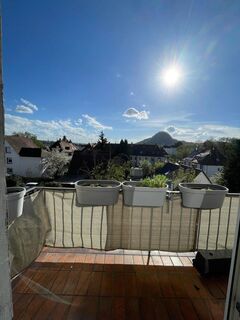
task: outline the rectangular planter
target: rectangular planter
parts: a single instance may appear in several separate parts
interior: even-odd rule
[[[137,186],[138,182],[134,181],[128,181],[123,183],[122,187],[123,189],[123,193],[124,205],[129,206],[150,207],[162,207],[166,198],[166,194],[167,188],[159,188],[141,187]]]
[[[182,194],[182,198],[183,206],[191,208],[202,209],[214,209],[222,207],[225,196],[228,192],[228,189],[224,186],[212,184],[204,184],[184,183],[180,183],[179,188]]]
[[[117,181],[111,180],[80,180],[75,183],[77,202],[78,206],[103,206],[112,205],[116,204],[118,200],[121,183]]]

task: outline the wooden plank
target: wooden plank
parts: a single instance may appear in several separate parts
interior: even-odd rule
[[[26,309],[31,302],[33,300],[34,296],[33,294],[21,294],[20,298],[16,300],[16,301],[13,305],[14,320],[23,319],[24,319],[22,316],[24,313],[25,315]]]
[[[136,274],[132,272],[130,273],[124,273],[124,281],[126,285],[125,288],[126,288],[125,295],[128,297],[136,297],[138,296],[138,292],[137,283]]]
[[[127,319],[135,320],[139,320],[141,318],[140,316],[140,312],[139,299],[137,298],[126,298],[126,311]]]
[[[77,284],[75,288],[74,294],[77,295],[86,295],[88,290],[90,279],[90,277],[92,273],[88,271],[81,271],[79,275],[79,279]]]
[[[97,317],[98,320],[103,320],[112,319],[112,304],[113,298],[111,297],[100,297],[99,301],[99,305]]]
[[[163,271],[164,272],[158,272],[157,275],[158,283],[161,290],[162,296],[167,298],[175,297],[175,294],[173,289],[171,285],[170,278],[169,274],[168,273]]]
[[[57,275],[54,282],[53,283],[52,288],[51,286],[51,291],[56,294],[61,294],[63,292],[64,288],[69,276],[70,272],[71,271],[65,270],[59,270],[58,272],[57,270]]]
[[[207,302],[208,309],[209,309],[212,315],[213,319],[220,320],[224,318],[224,309],[222,309],[221,301],[220,303],[219,300],[213,299],[208,299]]]
[[[183,266],[188,266],[186,267],[190,266],[188,267],[192,266],[192,261],[187,257],[183,257],[185,256],[181,257],[183,256],[179,257],[179,258],[181,261]]]
[[[114,286],[113,279],[113,273],[111,272],[103,272],[102,277],[101,291],[100,295],[103,296],[112,296],[113,294],[113,284]]]
[[[173,264],[169,256],[163,256],[161,257],[162,259],[163,265],[166,266],[173,266]]]
[[[88,288],[87,294],[91,296],[99,296],[100,294],[102,278],[102,272],[92,272],[90,276]]]
[[[183,284],[183,279],[181,274],[179,273],[172,273],[170,274],[169,275],[169,279],[174,292],[175,297],[179,297],[186,298],[188,297],[188,295]]]
[[[178,258],[180,257],[172,256],[174,257],[170,257],[170,258],[172,262],[175,267],[179,266],[183,266],[183,265],[180,259]]]
[[[199,319],[202,320],[212,320],[212,317],[210,312],[206,303],[207,300],[203,299],[191,299],[193,306],[197,314]]]
[[[178,299],[164,299],[164,304],[167,310],[169,318],[172,320],[185,320],[181,311],[180,305],[179,304],[177,300]]]
[[[99,298],[93,297],[81,296],[78,296],[74,297],[66,319],[86,320],[86,319],[90,320],[94,320],[97,319],[98,299]]]
[[[191,300],[187,299],[179,299],[178,301],[181,311],[182,314],[184,319],[187,320],[198,320],[199,318],[197,314],[195,309],[194,308],[192,303]]]
[[[121,272],[114,272],[113,275],[113,296],[118,297],[124,297],[125,295],[125,289],[124,274]]]
[[[113,298],[112,305],[112,318],[110,319],[115,320],[113,319],[120,320],[128,319],[130,318],[126,317],[126,313],[125,298],[121,297],[115,297],[117,298]]]
[[[154,300],[153,298],[146,297],[144,297],[139,299],[139,305],[141,317],[141,319],[146,320],[153,320],[158,318],[156,318]]]
[[[167,320],[169,320],[169,318],[168,314],[167,309],[163,301],[163,299],[161,299],[157,298],[159,299],[154,299],[154,309],[156,317],[156,319]]]
[[[66,280],[65,285],[63,289],[62,294],[67,295],[74,295],[75,290],[78,283],[81,271],[79,270],[71,270],[68,275],[67,282]]]

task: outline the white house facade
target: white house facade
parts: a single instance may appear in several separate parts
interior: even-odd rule
[[[19,137],[20,139],[16,136],[5,136],[5,156],[7,175],[18,175],[24,177],[41,177],[43,170],[41,152],[41,148],[39,148],[32,142],[26,141],[31,139],[23,137]]]

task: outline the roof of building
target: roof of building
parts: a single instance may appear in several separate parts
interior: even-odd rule
[[[129,147],[129,154],[135,156],[140,156],[159,157],[163,157],[168,155],[164,148],[157,145],[138,144],[130,144]]]
[[[79,149],[71,142],[73,141],[69,140],[64,136],[61,140],[61,138],[59,139],[51,145],[49,146],[50,150],[54,149],[58,149],[61,153],[62,151],[67,152],[73,152]]]
[[[199,164],[204,165],[210,165],[223,166],[226,160],[226,158],[215,148],[211,148],[213,149],[207,150],[205,151],[196,155],[195,158]]]
[[[37,146],[31,139],[20,135],[13,135],[11,136],[5,136],[5,139],[11,146],[15,151],[18,154],[23,157],[41,157],[41,155],[42,149]]]

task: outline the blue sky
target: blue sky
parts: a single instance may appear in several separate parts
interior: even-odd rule
[[[151,0],[142,1],[88,0],[43,0],[39,1],[25,0],[3,0],[3,68],[4,74],[5,128],[7,134],[17,131],[29,131],[34,133],[41,139],[52,140],[65,135],[76,142],[95,142],[101,129],[112,142],[125,138],[134,142],[150,136],[161,130],[169,131],[173,137],[190,141],[196,141],[222,137],[240,137],[240,80],[240,4],[238,0],[167,1]],[[181,69],[181,78],[174,87],[169,87],[164,83],[163,74],[172,65]]]

